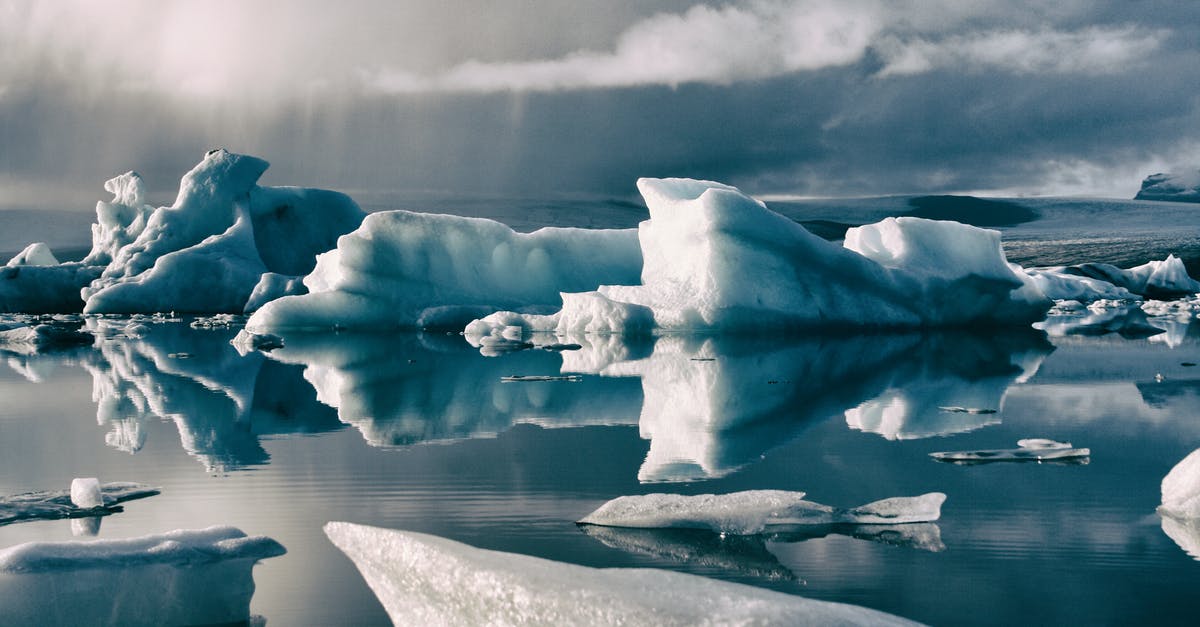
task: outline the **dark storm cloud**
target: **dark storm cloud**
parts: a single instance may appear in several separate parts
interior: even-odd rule
[[[687,176],[727,181],[758,193],[859,194],[961,190],[1132,195],[1142,175],[1200,160],[1200,48],[1190,26],[1200,22],[1200,4],[1160,2],[991,3],[750,0],[746,2],[545,2],[509,4],[464,2],[358,3],[224,2],[0,3],[0,205],[42,189],[68,203],[101,196],[104,178],[136,168],[167,197],[181,174],[212,146],[262,155],[274,164],[266,181],[354,190],[421,189],[523,193],[556,190],[631,194],[636,176]]]

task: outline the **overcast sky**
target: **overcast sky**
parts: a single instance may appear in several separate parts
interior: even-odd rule
[[[1077,194],[1131,197],[1145,174],[1200,164],[1200,3],[1187,1],[1044,2],[755,0],[739,2],[652,0],[370,1],[0,1],[0,206],[38,195],[71,200],[103,198],[102,181],[125,170],[138,169],[154,188],[167,189],[212,146],[256,154],[273,163],[264,181],[356,191],[413,190],[534,195],[555,191],[632,195],[637,176],[685,176],[725,181],[757,194],[844,195],[973,191],[995,194]]]

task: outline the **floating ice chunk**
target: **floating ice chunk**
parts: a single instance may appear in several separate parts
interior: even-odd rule
[[[357,230],[339,239],[337,249],[319,256],[315,269],[303,280],[310,294],[285,297],[265,305],[252,316],[247,326],[253,333],[291,329],[380,328],[450,326],[460,329],[466,322],[501,308],[515,309],[538,305],[558,307],[562,301],[559,293],[589,291],[604,283],[637,283],[642,261],[635,233],[630,230],[595,230],[571,228],[544,228],[531,233],[519,233],[498,222],[484,219],[394,211],[370,214]]]
[[[708,494],[692,496],[672,494],[654,494],[619,497],[609,501],[577,522],[584,524],[620,527],[651,528],[695,528],[740,535],[746,535],[809,525],[854,524],[897,524],[936,521],[940,516],[940,508],[946,497],[943,493],[930,493],[915,497],[895,497],[848,509],[835,508],[802,499],[805,493],[768,490],[754,490],[721,495]]]
[[[998,232],[960,224],[904,217],[848,230],[844,247],[825,241],[734,188],[719,183],[686,179],[640,179],[637,184],[650,210],[650,219],[639,226],[638,236],[643,260],[640,285],[604,285],[591,295],[563,299],[563,308],[556,316],[524,316],[530,330],[644,333],[652,316],[653,327],[663,330],[713,332],[849,326],[902,327],[1027,324],[1041,318],[1051,304],[1022,273],[1015,272],[1004,259]],[[472,322],[472,330],[482,335],[488,325]]]
[[[1033,325],[1052,336],[1064,336],[1075,335],[1098,336],[1113,333],[1128,339],[1140,339],[1154,336],[1164,333],[1164,323],[1161,327],[1152,323],[1137,303],[1097,301],[1082,312],[1073,312],[1049,316],[1046,320]]]
[[[76,507],[84,509],[100,507],[104,507],[104,500],[98,479],[94,478],[74,478],[70,487],[71,501]]]
[[[1042,438],[1030,438],[1017,441],[1020,448],[1011,449],[938,452],[930,453],[930,456],[939,461],[970,463],[1005,461],[1085,461],[1090,455],[1090,448],[1075,448],[1070,444]]]
[[[122,502],[143,498],[159,494],[159,489],[140,484],[125,482],[114,482],[96,486],[98,493],[92,489],[91,480],[76,479],[69,490],[32,492],[0,497],[0,525],[32,519],[54,519],[95,515],[95,508],[112,508]]]
[[[597,569],[521,555],[480,549],[434,536],[331,521],[324,528],[331,541],[351,558],[396,625],[467,624],[685,625],[700,624],[913,624],[905,619],[858,606],[820,601],[744,585],[655,569]]]
[[[1178,518],[1187,519],[1200,519],[1200,449],[1196,449],[1181,461],[1162,479],[1161,492],[1162,503],[1159,512]]]
[[[41,242],[37,242],[29,245],[20,253],[12,258],[6,265],[10,267],[21,266],[57,266],[60,262],[53,254],[50,248],[47,244]]]
[[[1082,302],[1091,302],[1102,299],[1135,300],[1142,298],[1127,289],[1105,280],[1069,273],[1065,267],[1052,267],[1050,268],[1031,268],[1022,270],[1030,277],[1034,286],[1049,298],[1056,300],[1070,300]]]
[[[1152,261],[1125,270],[1106,263],[1087,263],[1070,267],[1064,271],[1104,281],[1123,288],[1134,294],[1152,298],[1171,298],[1194,294],[1200,291],[1200,284],[1189,276],[1181,259],[1170,254],[1166,259],[1159,261]]]
[[[6,329],[0,325],[0,348],[21,352],[39,352],[93,344],[94,339],[93,334],[52,324],[39,324],[33,326],[21,325]]]
[[[263,536],[249,537],[233,527],[213,527],[201,530],[180,530],[138,538],[65,542],[31,542],[0,551],[0,599],[5,625],[120,625],[125,626],[227,624],[247,624],[250,618],[250,602],[255,588],[251,571],[256,561],[286,553],[283,546]]]

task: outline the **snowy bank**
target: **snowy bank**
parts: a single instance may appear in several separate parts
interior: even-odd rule
[[[359,229],[339,239],[336,249],[320,256],[314,271],[303,279],[309,294],[281,298],[266,304],[251,317],[246,328],[255,333],[339,328],[374,329],[448,327],[459,329],[468,321],[497,309],[534,307],[557,308],[563,303],[559,293],[591,290],[605,283],[636,283],[643,263],[633,231],[547,227],[531,233],[519,233],[501,223],[485,219],[395,211],[369,215]]]
[[[666,331],[721,332],[847,327],[934,327],[980,325],[1002,326],[1028,324],[1041,319],[1051,303],[1005,260],[998,232],[956,223],[905,217],[849,229],[844,247],[825,241],[734,188],[714,182],[685,179],[640,179],[637,184],[650,210],[650,219],[640,224],[638,235],[643,261],[640,285],[604,285],[591,294],[564,297],[563,309],[553,316],[505,315],[473,322],[466,331],[479,336],[491,335],[499,327],[518,326],[534,331],[639,333],[649,326]]]
[[[271,538],[249,537],[233,527],[213,527],[201,530],[180,530],[138,538],[81,542],[31,542],[0,551],[0,601],[6,625],[177,625],[242,623],[250,618],[249,608],[254,589],[251,568],[259,560],[284,554],[286,550]]]
[[[577,522],[581,524],[620,527],[649,528],[692,528],[739,535],[748,535],[811,525],[836,525],[901,524],[936,521],[940,516],[940,508],[947,495],[940,493],[931,493],[915,497],[894,497],[851,508],[836,508],[802,499],[806,493],[772,490],[754,490],[720,495],[710,494],[687,496],[675,494],[653,494],[619,497],[607,502]]]
[[[900,617],[857,606],[813,600],[778,592],[657,569],[597,569],[509,553],[484,550],[434,536],[332,521],[324,527],[331,541],[350,557],[396,624],[448,625],[465,624],[687,625],[702,624],[740,624],[913,625]]]

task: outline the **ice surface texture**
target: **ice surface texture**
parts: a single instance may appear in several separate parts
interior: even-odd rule
[[[687,496],[672,494],[653,494],[619,497],[609,501],[579,521],[580,524],[642,528],[693,528],[740,535],[747,535],[808,525],[857,524],[899,524],[936,521],[940,516],[940,508],[946,497],[943,493],[931,493],[915,497],[895,497],[848,509],[835,508],[803,499],[804,493],[772,490],[753,490],[720,495],[710,494]]]
[[[657,625],[738,624],[913,625],[903,618],[857,606],[813,600],[778,592],[657,569],[596,569],[521,555],[485,550],[429,535],[331,521],[324,528],[331,541],[351,558],[396,625],[530,624],[535,625]]]
[[[467,326],[468,334],[489,335],[496,326],[522,325],[536,331],[575,332],[643,332],[650,317],[654,328],[672,331],[732,331],[843,327],[917,327],[1028,324],[1043,317],[1051,304],[1025,277],[1005,261],[998,232],[960,224],[905,217],[849,229],[844,247],[825,241],[734,188],[714,182],[685,179],[640,179],[637,184],[650,210],[650,219],[639,226],[638,235],[643,261],[640,285],[604,285],[592,294],[564,298],[564,309],[554,316],[502,315]]]
[[[88,485],[96,479],[76,479],[69,490],[32,492],[0,497],[0,525],[32,519],[54,519],[110,513],[97,511],[110,509],[123,502],[159,494],[159,489],[136,483],[122,482]]]
[[[1162,501],[1160,512],[1182,519],[1200,519],[1200,449],[1196,449],[1181,461],[1163,478],[1161,485],[1161,495]]]

